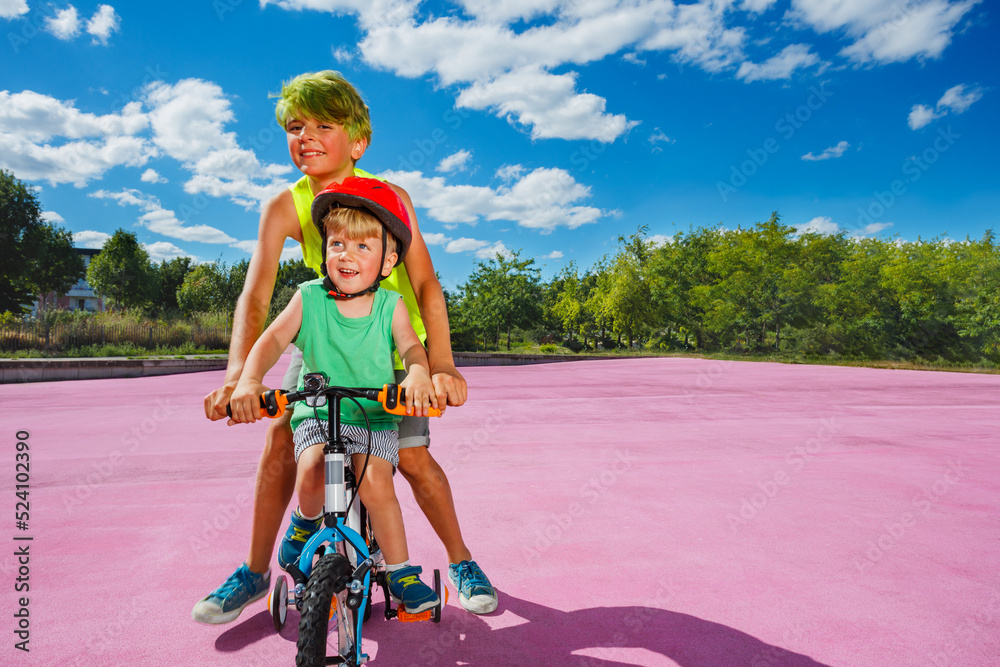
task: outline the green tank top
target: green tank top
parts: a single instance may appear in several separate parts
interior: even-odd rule
[[[302,300],[302,324],[294,344],[303,352],[303,363],[297,386],[301,390],[304,373],[323,372],[328,376],[330,384],[349,387],[381,387],[385,384],[394,382],[392,320],[399,294],[380,289],[375,294],[371,313],[367,317],[349,318],[341,314],[334,299],[328,296],[321,278],[303,283],[298,287]],[[396,430],[399,417],[386,412],[378,402],[359,399],[373,430]],[[314,410],[303,402],[296,402],[291,422],[293,429],[305,419],[317,416],[323,420],[327,420],[328,406]],[[341,404],[341,423],[365,427],[364,414],[351,400],[343,400]]]
[[[322,261],[322,240],[318,230],[312,220],[311,207],[314,197],[307,176],[303,176],[298,182],[290,186],[303,237],[302,249],[304,262],[319,275]],[[399,293],[403,299],[412,325],[421,343],[425,343],[427,335],[420,313],[418,304],[404,265],[400,264],[394,268],[391,274],[381,282],[381,287]],[[379,178],[361,169],[354,168],[354,176],[368,178]],[[397,355],[394,368],[402,370],[403,366]]]

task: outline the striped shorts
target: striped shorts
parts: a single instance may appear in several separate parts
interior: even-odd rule
[[[297,463],[304,449],[316,445],[325,445],[328,439],[329,428],[326,420],[311,418],[301,422],[294,431],[293,440],[295,447],[294,455]],[[398,433],[394,430],[377,430],[371,432],[371,455],[384,459],[392,465],[394,470],[398,465]],[[364,454],[368,452],[368,431],[364,428],[341,423],[341,436],[346,440],[347,462],[353,471],[352,454]]]

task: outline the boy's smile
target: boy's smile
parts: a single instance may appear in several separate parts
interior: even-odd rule
[[[308,119],[290,118],[286,124],[286,131],[290,156],[294,164],[303,174],[313,177],[321,182],[338,180],[353,174],[354,162],[363,155],[367,146],[365,140],[351,140],[347,132],[341,125]]]

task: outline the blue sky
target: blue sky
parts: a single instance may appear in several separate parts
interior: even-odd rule
[[[997,4],[970,0],[724,0],[680,4],[666,0],[469,0],[447,3],[388,0],[211,0],[166,3],[0,0],[0,166],[37,187],[45,215],[72,231],[79,247],[97,247],[119,226],[134,231],[156,261],[187,254],[199,261],[238,261],[252,253],[261,203],[297,178],[269,96],[297,73],[337,68],[360,88],[371,109],[375,137],[360,165],[408,189],[445,287],[462,284],[478,261],[513,249],[536,259],[548,278],[572,261],[585,270],[615,248],[616,237],[645,225],[659,242],[693,226],[747,227],[778,211],[786,223],[801,229],[906,239],[977,237],[998,226],[1000,199]]]

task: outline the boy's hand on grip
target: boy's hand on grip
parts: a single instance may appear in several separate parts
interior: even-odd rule
[[[258,382],[241,380],[233,394],[230,400],[230,418],[227,424],[231,426],[240,423],[252,423],[263,417],[261,413],[261,395],[269,389]]]

